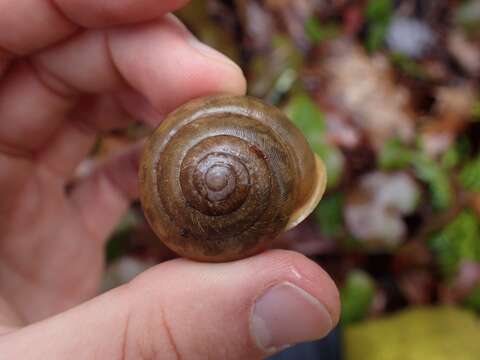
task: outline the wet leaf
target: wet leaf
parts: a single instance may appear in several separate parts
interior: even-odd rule
[[[354,270],[349,274],[344,287],[340,290],[341,306],[342,304],[341,322],[346,325],[357,322],[365,318],[371,308],[375,293],[375,286],[373,281],[368,274],[360,270]]]
[[[412,160],[415,155],[414,151],[409,148],[403,144],[400,140],[396,139],[391,139],[385,143],[384,147],[380,152],[379,160],[379,164],[382,169],[388,170],[399,169],[403,169],[412,164]]]
[[[393,11],[393,4],[391,0],[370,0],[366,8],[365,16],[369,25],[365,42],[365,46],[370,53],[378,50],[383,46],[385,38],[387,34]]]
[[[344,197],[342,193],[334,193],[324,197],[315,211],[314,215],[315,219],[320,226],[321,232],[326,235],[332,237],[337,237],[343,233],[343,213]]]
[[[332,22],[323,24],[315,17],[310,17],[305,24],[305,28],[307,33],[309,37],[312,42],[317,43],[335,38],[340,34],[340,30],[338,25]]]
[[[378,22],[384,22],[389,20],[393,12],[393,4],[392,0],[369,0],[366,10],[366,17],[369,21]]]
[[[306,95],[300,94],[291,99],[287,107],[286,112],[295,125],[302,131],[313,150],[324,160],[327,169],[328,179],[327,185],[330,187],[337,185],[343,170],[343,157],[340,151],[334,146],[326,142],[325,131],[326,133],[325,118],[323,113],[315,103]]]

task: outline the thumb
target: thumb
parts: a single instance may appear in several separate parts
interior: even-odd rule
[[[168,359],[250,359],[261,358],[294,343],[323,337],[336,325],[339,314],[338,293],[333,283],[323,270],[302,255],[285,251],[271,251],[252,258],[230,263],[216,264],[197,263],[185,260],[176,260],[159,265],[141,275],[131,282],[67,312],[9,334],[0,338],[0,351],[5,359]]]

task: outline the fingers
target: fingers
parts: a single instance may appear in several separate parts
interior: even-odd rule
[[[102,1],[90,0],[0,0],[0,48],[16,55],[24,55],[53,44],[72,35],[81,27],[100,27],[152,20],[157,18],[166,13],[177,9],[186,3],[186,0],[108,0]]]
[[[65,114],[74,104],[71,98],[61,96],[53,92],[47,87],[28,63],[19,61],[7,74],[0,84],[0,128],[0,143],[3,148],[10,148],[10,152],[29,155],[43,145],[60,125]]]
[[[64,14],[75,23],[87,28],[108,26],[138,22],[142,22],[158,18],[162,15],[172,11],[178,9],[186,4],[189,0],[144,0],[140,1],[136,0],[107,0],[101,2],[97,0],[54,0]]]
[[[75,104],[76,96],[83,92],[94,93],[110,91],[118,96],[133,116],[141,115],[148,116],[150,124],[158,122],[163,114],[170,111],[180,104],[194,97],[214,93],[243,93],[245,89],[245,80],[240,70],[222,55],[210,50],[198,50],[199,46],[178,22],[169,17],[149,24],[123,28],[108,33],[108,37],[101,31],[87,33],[73,38],[34,57],[31,64],[22,63],[9,71],[0,88],[0,142],[31,152],[40,150],[56,133]],[[103,126],[110,120],[102,119]]]
[[[222,264],[206,264],[177,260],[163,264],[145,273],[128,285],[117,289],[77,308],[44,322],[33,325],[1,339],[0,348],[5,358],[52,359],[89,359],[94,357],[105,359],[172,358],[195,359],[256,359],[298,342],[315,339],[325,336],[337,322],[339,309],[337,290],[331,280],[318,266],[301,255],[292,252],[274,251],[241,261]]]
[[[132,123],[132,118],[126,113],[112,96],[98,96],[94,97],[86,97],[80,101],[68,116],[68,119],[50,139],[46,148],[38,154],[36,158],[37,162],[68,182],[74,173],[78,165],[88,154],[91,150],[97,138],[97,132],[123,128]]]
[[[96,138],[96,133],[92,128],[88,127],[82,122],[73,120],[65,122],[58,132],[51,139],[48,146],[44,151],[40,152],[36,158],[36,161],[66,183],[70,180],[78,165],[88,154],[94,145]]]
[[[71,200],[80,217],[88,228],[90,234],[99,242],[105,241],[127,209],[131,201],[138,197],[138,170],[140,154],[143,147],[141,143],[109,159],[90,174],[74,186],[71,195]]]
[[[0,79],[1,77],[7,68],[11,59],[10,54],[0,48]]]
[[[54,43],[74,33],[78,26],[66,18],[55,5],[55,1],[39,0],[0,0],[0,48],[14,55],[24,55],[31,52]]]
[[[152,113],[144,106],[152,106],[157,114],[164,114],[189,99],[214,92],[241,94],[245,92],[245,82],[242,72],[235,64],[219,53],[199,43],[174,17],[168,16],[161,20],[142,25],[121,28],[104,33],[100,32],[86,33],[40,54],[32,60],[38,68],[51,75],[50,78],[60,79],[62,86],[52,84],[56,91],[68,94],[72,91],[94,93],[123,89],[122,101],[137,105],[129,110],[133,115]],[[138,101],[131,101],[124,93],[132,88],[147,99],[148,103],[138,107]]]
[[[4,298],[0,296],[0,336],[14,329],[23,325],[23,322],[20,318],[14,311]]]
[[[216,51],[200,43],[173,17],[166,17],[161,21],[128,29],[124,28],[113,31],[109,37],[110,41],[112,58],[121,74],[131,86],[146,97],[158,113],[165,114],[183,103],[188,99],[214,93],[244,94],[246,90],[246,83],[240,68],[227,58]],[[185,94],[180,99],[176,94]],[[160,66],[158,61],[163,58]]]
[[[22,190],[32,173],[33,169],[32,163],[28,160],[20,158],[14,155],[13,156],[1,150],[1,143],[0,146],[0,227],[1,231],[0,235],[0,239],[8,234],[12,225],[11,216],[12,218],[15,207],[18,203],[18,198],[22,196]]]

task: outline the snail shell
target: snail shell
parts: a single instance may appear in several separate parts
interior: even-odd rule
[[[164,243],[179,255],[201,261],[229,261],[249,256],[266,248],[278,234],[295,226],[314,210],[325,190],[326,174],[322,161],[313,154],[302,134],[281,111],[254,98],[229,96],[216,96],[192,101],[182,106],[167,117],[148,139],[140,165],[140,197],[146,217],[154,231]]]

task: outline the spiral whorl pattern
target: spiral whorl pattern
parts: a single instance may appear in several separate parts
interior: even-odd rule
[[[169,116],[149,139],[140,171],[141,199],[147,218],[155,231],[170,248],[184,256],[201,260],[221,261],[234,259],[254,253],[266,245],[267,239],[271,239],[285,228],[303,190],[296,185],[301,176],[292,145],[276,127],[283,127],[284,118],[278,119],[265,112],[271,107],[248,98],[215,97],[187,104]],[[284,116],[279,112],[272,112],[277,116]],[[285,135],[292,129],[284,129]]]
[[[188,151],[181,165],[180,180],[181,186],[186,202],[201,213],[212,216],[230,214],[242,206],[249,194],[250,190],[256,179],[257,175],[254,171],[261,172],[264,176],[268,176],[268,170],[265,163],[260,159],[249,156],[243,158],[237,155],[249,151],[248,144],[236,137],[219,135],[205,139]],[[270,190],[270,184],[266,183],[261,188],[261,192],[268,194]],[[254,166],[251,166],[250,162],[254,162]],[[252,171],[252,179],[250,174]]]

